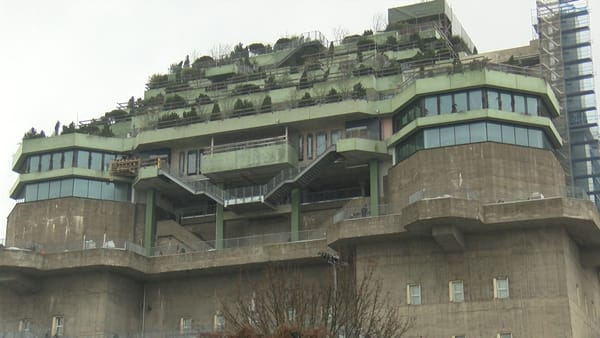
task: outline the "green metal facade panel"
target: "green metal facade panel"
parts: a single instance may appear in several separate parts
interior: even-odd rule
[[[296,165],[297,161],[297,152],[287,143],[278,144],[260,147],[243,149],[213,154],[208,154],[202,157],[201,170],[205,174],[260,167],[282,164]]]
[[[387,154],[387,147],[385,141],[381,141],[361,138],[349,138],[338,140],[336,144],[336,151],[340,153],[354,151],[373,152],[371,153]]]

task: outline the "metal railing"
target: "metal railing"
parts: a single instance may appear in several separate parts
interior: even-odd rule
[[[9,250],[14,250],[38,252],[44,254],[97,249],[118,250],[128,251],[144,255],[144,250],[142,246],[124,239],[110,239],[105,237],[101,238],[92,238],[83,236],[82,239],[59,242],[50,242],[44,243],[32,242],[28,242],[12,245],[4,249]]]
[[[204,328],[199,329],[190,329],[185,332],[179,331],[169,331],[123,332],[109,332],[93,334],[65,335],[59,336],[62,338],[119,338],[117,337],[128,338],[224,338],[229,336],[218,332],[212,332],[210,329]],[[37,338],[50,337],[51,328],[47,328],[45,329],[32,329],[26,332],[4,331],[0,331],[0,337],[5,338]]]
[[[287,135],[283,135],[281,136],[271,137],[253,140],[243,141],[218,145],[211,145],[208,153],[213,154],[246,149],[263,147],[272,145],[283,144],[287,143],[288,139]]]
[[[353,187],[355,188],[350,188],[331,190],[315,192],[308,193],[303,196],[302,202],[305,203],[325,201],[334,200],[345,199],[357,197],[361,197],[363,193],[363,189],[359,187]]]

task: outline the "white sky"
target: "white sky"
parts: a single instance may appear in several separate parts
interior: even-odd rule
[[[0,94],[4,119],[0,126],[3,145],[0,149],[0,193],[0,215],[7,217],[15,204],[7,195],[17,176],[11,170],[12,156],[26,131],[33,126],[50,134],[57,120],[64,124],[74,121],[91,119],[115,108],[116,102],[126,102],[130,96],[141,97],[148,76],[154,73],[166,73],[170,64],[184,59],[186,55],[207,55],[215,45],[260,42],[273,44],[280,36],[317,30],[333,41],[333,29],[342,27],[353,33],[360,33],[373,26],[373,17],[378,14],[387,16],[387,8],[403,5],[407,1],[363,0],[305,0],[299,1],[233,0],[211,1],[185,0],[90,0],[86,1],[66,0],[0,0]],[[536,0],[448,0],[480,52],[524,45],[533,37],[532,15]],[[592,35],[595,45],[596,71],[600,62],[600,15],[592,9]],[[4,237],[6,220],[0,220],[0,238]],[[597,72],[596,88],[600,88]]]

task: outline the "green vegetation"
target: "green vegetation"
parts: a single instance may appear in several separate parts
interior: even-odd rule
[[[180,119],[180,117],[177,113],[173,112],[171,113],[165,114],[159,117],[158,122],[163,122],[176,121]]]
[[[154,89],[164,87],[167,85],[168,79],[168,75],[164,74],[154,74],[149,77],[148,84],[147,83],[148,89]]]
[[[163,108],[166,109],[174,109],[183,108],[187,106],[187,101],[182,97],[178,95],[174,95],[166,98]]]
[[[201,105],[209,104],[213,102],[212,101],[208,95],[201,93],[200,93],[196,99],[196,104]]]
[[[272,110],[272,102],[271,97],[267,95],[263,100],[260,110],[261,113],[271,112]]]
[[[367,89],[363,88],[362,83],[359,82],[353,86],[352,94],[351,95],[353,99],[365,99],[366,97],[366,90]]]
[[[42,131],[38,133],[36,129],[32,127],[32,128],[25,133],[23,137],[23,139],[29,139],[42,138],[46,136],[43,130]]]
[[[325,97],[325,103],[329,103],[342,101],[341,100],[341,96],[337,91],[335,88],[331,88],[327,95]]]
[[[254,84],[244,84],[236,86],[233,90],[233,94],[236,95],[247,94],[254,93],[262,91],[260,87],[258,85]]]
[[[304,96],[301,98],[298,104],[298,107],[305,107],[314,105],[315,103],[314,98],[313,100],[309,92],[305,92]]]
[[[254,108],[252,102],[251,102],[247,100],[237,99],[234,105],[234,113],[241,115],[250,113],[254,112]]]

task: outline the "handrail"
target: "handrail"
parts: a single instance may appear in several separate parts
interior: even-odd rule
[[[229,151],[245,149],[254,148],[272,145],[281,144],[287,143],[288,139],[287,135],[279,136],[259,139],[229,143],[220,145],[211,145],[209,154],[214,154],[221,153]]]

